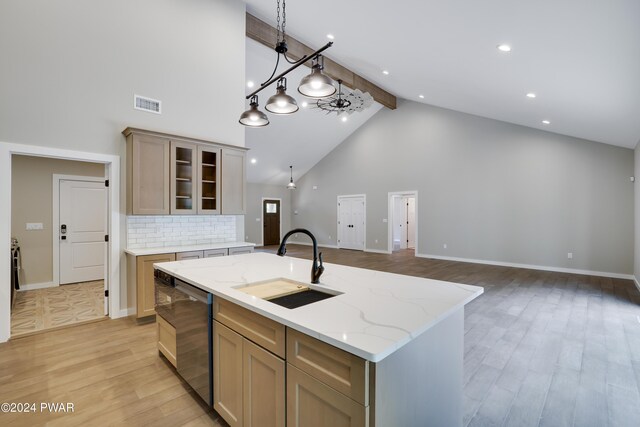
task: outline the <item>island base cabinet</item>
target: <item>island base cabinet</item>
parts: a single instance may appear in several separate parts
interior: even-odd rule
[[[243,395],[242,391],[243,383],[242,375],[243,371],[243,337],[217,322],[213,320],[213,358],[214,408],[231,427],[243,427]]]
[[[243,357],[244,361],[243,380],[244,427],[285,427],[285,362],[277,357],[244,338],[243,345]]]
[[[265,350],[215,320],[213,326],[213,356],[214,408],[231,427],[241,426],[248,427],[285,427],[285,364],[283,360]]]
[[[287,364],[287,427],[362,427],[369,426],[369,408],[358,403],[300,370],[291,364]]]

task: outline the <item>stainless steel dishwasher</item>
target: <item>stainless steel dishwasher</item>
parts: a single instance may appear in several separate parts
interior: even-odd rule
[[[210,351],[212,339],[211,324],[213,295],[160,271],[155,269],[156,301],[156,312],[176,328],[176,350],[177,372],[210,407],[213,403],[212,370],[212,355]]]

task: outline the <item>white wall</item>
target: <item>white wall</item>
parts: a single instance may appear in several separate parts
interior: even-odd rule
[[[236,120],[244,109],[245,23],[245,6],[243,2],[232,0],[148,0],[72,1],[23,0],[0,2],[0,94],[0,141],[117,155],[121,156],[121,166],[125,164],[125,140],[121,133],[124,128],[131,126],[206,139],[239,146],[244,146],[244,129]],[[162,100],[163,115],[159,115],[133,110],[133,93]],[[121,309],[127,309],[125,256],[121,256]],[[125,193],[124,166],[120,186],[123,225],[124,223]],[[121,227],[120,241],[125,243],[125,227]],[[0,221],[10,221],[3,212]],[[239,223],[236,228],[241,231],[245,224]]]
[[[336,195],[367,193],[367,248],[379,250],[387,250],[387,193],[394,191],[417,190],[419,194],[418,247],[421,254],[624,274],[633,272],[633,183],[628,179],[633,173],[633,150],[578,139],[403,100],[396,111],[384,109],[335,149],[299,180],[292,205],[300,214],[293,217],[293,225],[312,229],[321,243],[336,245]],[[573,252],[573,259],[566,258],[569,252]]]

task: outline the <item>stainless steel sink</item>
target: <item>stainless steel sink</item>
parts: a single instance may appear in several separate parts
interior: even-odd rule
[[[336,296],[342,294],[338,292],[330,292],[319,289],[315,286],[283,278],[279,278],[235,287],[235,289],[258,298],[262,299],[289,309],[293,309]]]

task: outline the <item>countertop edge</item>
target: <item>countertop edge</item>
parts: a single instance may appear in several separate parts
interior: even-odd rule
[[[234,242],[217,243],[207,244],[192,245],[178,246],[157,247],[149,248],[124,248],[124,253],[135,256],[154,255],[168,253],[176,253],[203,250],[222,249],[227,248],[246,247],[248,246],[255,247],[256,243],[244,242],[239,242]]]

